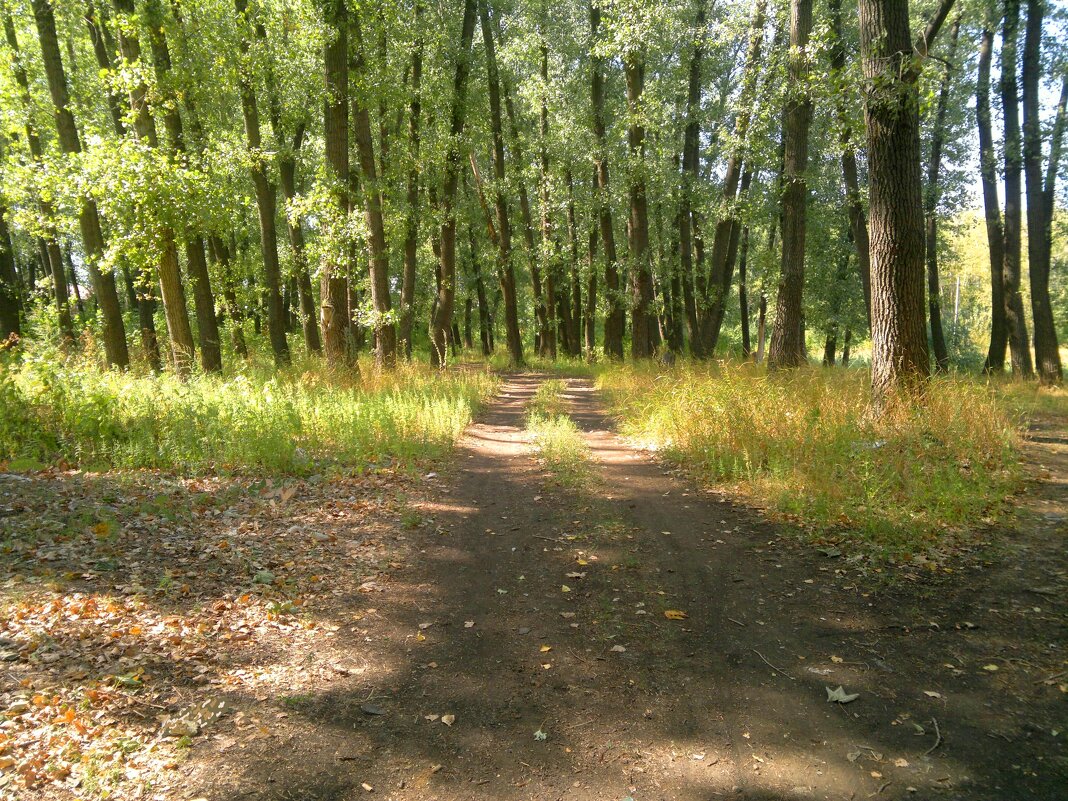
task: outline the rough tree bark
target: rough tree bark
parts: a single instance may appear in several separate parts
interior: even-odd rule
[[[1008,331],[1005,310],[1004,279],[1004,232],[998,193],[997,162],[992,131],[990,104],[990,78],[994,34],[989,28],[984,28],[981,35],[977,73],[976,106],[980,169],[991,276],[991,328],[989,348],[984,365],[984,372],[999,373],[1003,371],[1008,340]]]
[[[1036,368],[1041,381],[1047,385],[1061,382],[1062,371],[1049,289],[1051,250],[1052,215],[1047,213],[1042,165],[1042,132],[1039,90],[1041,68],[1041,42],[1045,0],[1028,0],[1022,73],[1023,103],[1023,162],[1026,181],[1029,271]],[[1056,177],[1056,144],[1051,147],[1050,176]]]
[[[404,357],[410,361],[412,354],[412,335],[413,327],[415,286],[417,278],[417,262],[419,223],[419,166],[421,107],[421,85],[424,42],[421,29],[423,10],[422,0],[415,0],[414,21],[416,36],[412,51],[410,72],[411,78],[411,98],[409,103],[408,130],[410,164],[407,176],[405,234],[403,254],[403,266],[400,305],[399,336]]]
[[[631,157],[636,163],[632,165],[629,187],[630,222],[629,233],[629,263],[631,279],[632,338],[631,347],[632,359],[648,358],[653,355],[653,347],[650,314],[653,301],[653,290],[649,251],[649,232],[645,174],[645,129],[642,120],[642,98],[645,72],[644,53],[638,49],[624,55],[624,67],[630,123],[628,127],[628,145]]]
[[[550,202],[550,183],[548,145],[549,130],[548,115],[548,44],[542,36],[540,48],[540,72],[543,90],[540,99],[539,120],[540,124],[539,187],[541,214],[541,260],[543,271],[546,317],[539,341],[539,354],[555,361],[557,354],[557,320],[556,275],[557,265],[553,255],[554,248]]]
[[[677,217],[680,262],[683,290],[683,300],[691,355],[698,359],[704,356],[693,286],[692,198],[693,188],[698,180],[700,123],[698,117],[700,107],[702,62],[704,50],[706,10],[706,0],[698,0],[694,28],[694,48],[689,65],[686,111],[682,164],[681,187]]]

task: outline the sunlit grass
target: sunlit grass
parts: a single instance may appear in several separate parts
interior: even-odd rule
[[[225,376],[196,375],[184,381],[169,374],[159,376],[103,371],[88,361],[58,358],[54,351],[28,352],[0,366],[0,458],[13,467],[31,467],[59,461],[87,468],[156,468],[198,472],[258,470],[305,474],[329,465],[352,467],[385,463],[407,464],[441,455],[455,442],[478,408],[495,391],[497,380],[485,370],[435,371],[419,364],[405,365],[392,372],[376,373],[369,363],[360,372],[327,370],[319,359],[303,358],[282,371],[257,363]]]
[[[563,395],[566,386],[563,381],[552,379],[542,382],[527,406],[526,427],[533,436],[541,461],[560,483],[571,486],[583,485],[589,478],[589,450],[579,430],[567,412],[567,402]]]
[[[825,537],[860,540],[898,555],[922,552],[997,515],[1008,496],[1020,487],[1017,426],[992,387],[981,381],[964,378],[933,379],[921,403],[896,403],[883,415],[872,414],[866,371],[807,369],[770,376],[753,363],[719,363],[715,365],[686,365],[673,370],[626,366],[602,370],[598,381],[627,435],[693,470],[703,481],[723,485]]]

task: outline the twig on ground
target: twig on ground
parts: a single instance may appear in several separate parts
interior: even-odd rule
[[[936,733],[936,741],[928,750],[924,752],[923,756],[927,756],[939,747],[943,741],[938,724],[937,719],[932,716],[931,720]]]
[[[796,679],[781,669],[771,663],[758,651],[754,649],[751,649],[762,661],[774,670],[792,681],[796,681]]]
[[[745,623],[730,617],[725,618],[731,622],[741,627],[746,627],[747,624]]]
[[[1068,674],[1068,670],[1053,674],[1042,679],[1037,680],[1034,684],[1051,683],[1057,679],[1062,677]]]

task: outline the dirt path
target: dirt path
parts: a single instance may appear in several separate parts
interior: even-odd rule
[[[338,636],[330,649],[308,654],[309,666],[334,665],[338,677],[319,693],[280,704],[273,736],[216,753],[207,741],[187,765],[189,797],[224,799],[425,799],[666,799],[1061,798],[1068,783],[1066,691],[1066,575],[1063,543],[1068,449],[1052,434],[1043,457],[1049,478],[1034,494],[1028,536],[1012,539],[1011,554],[957,572],[891,585],[797,543],[757,514],[697,488],[615,437],[589,384],[569,380],[571,411],[590,448],[593,478],[586,489],[562,488],[539,466],[524,428],[523,409],[543,376],[516,375],[462,442],[453,470],[427,478],[425,495],[416,505],[424,520],[408,535],[409,561],[371,590],[339,598]],[[860,697],[845,706],[828,702],[826,689],[841,686]],[[664,614],[675,609],[688,615],[675,621]]]

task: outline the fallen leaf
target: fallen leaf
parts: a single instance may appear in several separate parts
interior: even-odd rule
[[[363,782],[360,787],[367,792],[373,792],[374,788],[369,783]]]
[[[670,620],[683,620],[688,618],[688,614],[684,611],[680,610],[665,610],[664,617]]]
[[[830,660],[834,663],[838,664],[843,663],[844,660],[841,657],[832,655]]]
[[[939,692],[927,690],[923,692],[927,696],[933,698],[939,698],[939,699],[943,697]]]
[[[587,575],[586,572],[581,572],[573,571],[566,574],[566,577],[570,579],[579,579],[583,578]]]
[[[561,586],[561,592],[567,593],[571,592],[571,591],[570,587],[565,584]]]
[[[897,758],[894,762],[896,767],[905,768],[909,766],[909,764],[907,760],[903,758]]]
[[[536,741],[547,741],[547,733],[543,731],[540,728],[534,732],[533,736]]]
[[[845,704],[853,702],[859,697],[859,693],[850,694],[845,692],[841,685],[832,690],[830,687],[825,687],[827,694],[827,701],[834,703]]]
[[[444,725],[448,726],[452,726],[456,720],[455,715],[451,714],[446,714],[441,716],[441,721]]]
[[[613,645],[610,651],[618,653],[622,653],[626,651],[625,647],[621,645]]]
[[[995,664],[988,664],[983,666],[983,670],[991,672],[995,672],[999,670],[999,666]]]
[[[552,650],[552,646],[550,645],[543,645],[540,647],[540,651],[544,653],[544,652],[548,652]]]
[[[474,627],[475,623],[474,621],[465,621],[464,626],[466,628],[470,628]]]

